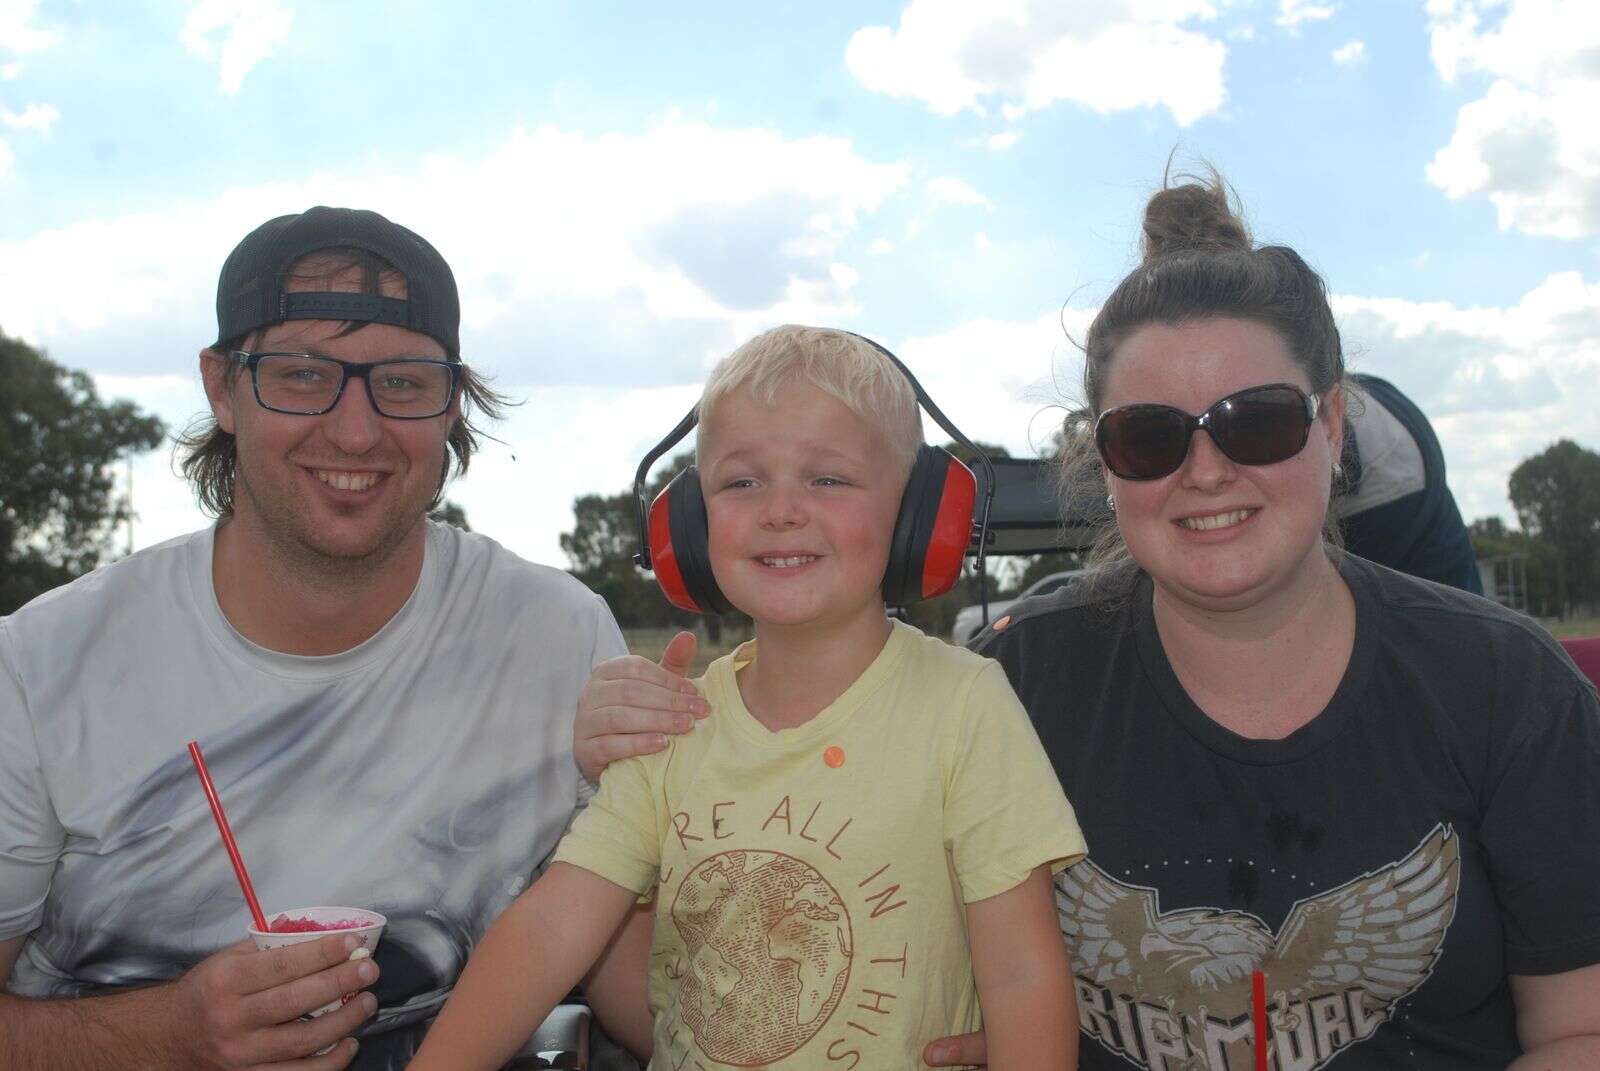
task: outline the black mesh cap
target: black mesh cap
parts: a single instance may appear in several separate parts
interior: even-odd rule
[[[236,246],[223,265],[217,292],[218,346],[264,326],[295,319],[350,320],[393,324],[436,338],[451,359],[459,359],[459,297],[451,269],[434,247],[414,232],[372,211],[318,206],[296,215],[279,216],[257,227]],[[353,248],[375,254],[392,264],[406,279],[407,299],[343,292],[284,291],[284,278],[292,265],[308,253],[330,248]]]

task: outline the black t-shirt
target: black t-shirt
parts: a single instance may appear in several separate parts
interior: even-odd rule
[[[1245,739],[1206,717],[1180,686],[1155,631],[1147,577],[1117,611],[1087,604],[1072,587],[1014,607],[1004,629],[980,636],[978,648],[1001,660],[1038,730],[1086,833],[1091,856],[1056,879],[1058,907],[1072,955],[1083,1034],[1083,1068],[1224,1071],[1252,1068],[1251,972],[1264,971],[1276,1069],[1504,1068],[1519,1052],[1507,974],[1550,974],[1600,962],[1600,700],[1553,641],[1534,624],[1487,601],[1344,555],[1339,566],[1354,595],[1358,620],[1352,661],[1325,711],[1282,741]]]

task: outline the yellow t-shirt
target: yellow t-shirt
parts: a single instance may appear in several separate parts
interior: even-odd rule
[[[998,664],[896,622],[882,652],[840,698],[804,725],[774,733],[760,724],[742,703],[735,670],[757,657],[754,642],[713,663],[699,683],[715,713],[660,753],[614,764],[554,856],[657,900],[651,960],[650,999],[655,1015],[655,1068],[887,1069],[919,1067],[918,1053],[930,1039],[977,1029],[981,1023],[968,949],[964,905],[1010,890],[1042,863],[1058,871],[1086,852],[1079,826],[1031,725]]]

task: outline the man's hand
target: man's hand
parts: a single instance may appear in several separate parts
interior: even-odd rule
[[[605,767],[618,759],[657,752],[666,746],[666,734],[680,734],[691,730],[695,719],[707,716],[710,707],[685,677],[695,655],[696,637],[687,631],[677,633],[665,648],[659,664],[635,655],[619,656],[597,666],[580,696],[574,732],[574,749],[581,771],[591,781],[597,781]]]
[[[259,952],[248,939],[212,955],[172,982],[93,998],[35,1000],[0,995],[0,1053],[7,1071],[95,1071],[108,1067],[134,1067],[180,1071],[278,1067],[285,1071],[337,1071],[349,1065],[358,1048],[351,1035],[376,1009],[375,997],[362,991],[378,977],[377,965],[370,959],[348,961],[358,942],[347,936],[330,936],[315,941]],[[303,1023],[298,1017],[348,994],[356,994],[345,1007]]]
[[[969,1034],[943,1038],[928,1044],[923,1051],[923,1063],[930,1067],[987,1067],[986,1038],[983,1031]]]
[[[376,997],[363,991],[377,979],[379,969],[372,959],[348,960],[359,942],[351,936],[333,936],[269,950],[256,950],[248,939],[202,961],[170,986],[174,1018],[192,1037],[194,1053],[204,1067],[233,1069],[290,1061],[305,1071],[344,1068],[355,1055],[356,1045],[349,1037],[376,1011]],[[357,994],[344,1007],[304,1023],[298,1018],[348,994]],[[312,1055],[330,1046],[334,1050],[318,1057]]]

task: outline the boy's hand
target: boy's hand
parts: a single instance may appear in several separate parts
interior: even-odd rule
[[[922,1054],[924,1065],[931,1067],[986,1067],[986,1036],[981,1032],[942,1038],[927,1045]]]
[[[693,633],[682,630],[668,643],[658,664],[634,655],[620,656],[597,665],[579,698],[574,733],[574,750],[581,771],[591,781],[597,781],[605,767],[618,759],[657,752],[667,745],[666,733],[679,734],[690,731],[696,719],[705,717],[711,708],[685,676],[694,659],[697,641]]]

